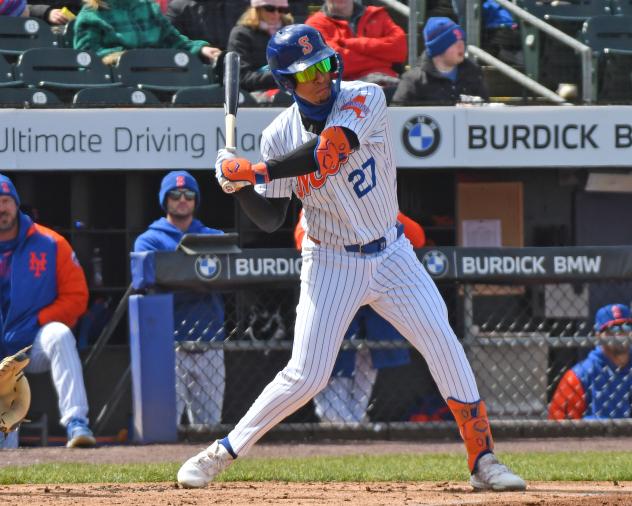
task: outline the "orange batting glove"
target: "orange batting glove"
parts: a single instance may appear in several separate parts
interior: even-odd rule
[[[342,164],[346,162],[352,150],[349,141],[342,128],[333,126],[326,129],[321,133],[318,144],[315,151],[316,160],[322,173],[333,174],[337,172]]]
[[[232,182],[244,182],[252,185],[268,183],[270,180],[267,165],[263,162],[252,164],[249,160],[242,158],[230,158],[222,161],[221,166],[222,177]]]

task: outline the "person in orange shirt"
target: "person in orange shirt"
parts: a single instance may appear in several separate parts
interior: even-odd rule
[[[361,2],[352,0],[325,0],[322,9],[308,18],[306,23],[319,31],[329,46],[341,55],[344,64],[343,79],[369,81],[384,87],[394,87],[399,83],[398,73],[392,66],[406,62],[407,52],[407,43],[406,34],[402,28],[394,22],[384,7],[370,6],[363,6]]]
[[[88,406],[81,365],[72,328],[87,308],[88,290],[84,273],[69,243],[63,237],[52,230],[33,222],[29,216],[19,210],[20,200],[14,185],[7,176],[0,174],[0,358],[11,355],[28,346],[30,362],[25,371],[29,373],[40,373],[50,370],[58,398],[58,404],[61,415],[60,423],[67,429],[68,447],[93,447],[96,442],[88,423]],[[17,433],[12,431],[0,446],[17,447]]]
[[[363,348],[358,350],[341,350],[330,379],[326,387],[314,397],[315,413],[321,421],[335,423],[364,423],[369,421],[367,411],[379,369],[404,365],[410,362],[409,350],[400,348],[371,350]],[[370,341],[399,341],[404,339],[394,327],[379,315],[369,306],[362,306],[351,323],[345,335],[345,339],[364,339]],[[425,245],[425,233],[421,225],[399,211],[397,219],[404,227],[404,234],[416,249]],[[303,212],[302,210],[294,232],[296,249],[300,251],[305,232],[301,222]]]

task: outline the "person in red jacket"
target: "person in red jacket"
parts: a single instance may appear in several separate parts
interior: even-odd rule
[[[407,56],[407,43],[405,31],[396,24],[383,7],[365,6],[353,0],[325,0],[322,9],[308,18],[306,23],[320,31],[328,45],[341,55],[344,65],[343,80],[362,80],[375,83],[385,87],[396,86],[399,80],[398,73],[393,68],[394,64],[404,64]]]
[[[12,181],[0,173],[0,359],[31,345],[29,353],[30,362],[25,371],[29,373],[40,373],[50,370],[57,394],[62,426],[66,426],[68,437],[67,447],[89,447],[95,445],[95,439],[88,425],[88,406],[81,365],[72,328],[87,308],[88,290],[84,273],[69,243],[56,232],[33,222],[29,216],[19,210],[20,200]],[[17,447],[17,434],[13,432],[0,446]]]

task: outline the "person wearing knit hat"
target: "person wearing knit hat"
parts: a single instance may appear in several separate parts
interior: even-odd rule
[[[598,345],[589,353],[587,358],[577,364],[565,373],[558,384],[549,407],[549,419],[599,419],[628,418],[632,417],[632,399],[630,395],[632,388],[632,314],[628,305],[620,303],[606,305],[597,310],[593,327]]]
[[[0,16],[26,17],[29,16],[29,9],[26,0],[0,0]]]
[[[7,176],[0,174],[0,323],[0,360],[28,346],[30,362],[24,371],[28,374],[50,371],[58,399],[58,406],[61,416],[60,423],[67,429],[68,447],[90,447],[97,444],[88,424],[88,404],[76,342],[72,329],[85,311],[88,303],[88,289],[84,273],[70,245],[65,238],[52,230],[36,223],[26,214],[19,209],[20,199],[13,183]],[[18,438],[14,436],[0,441],[0,447],[16,447]]]
[[[270,38],[282,27],[293,23],[293,18],[290,13],[288,0],[250,0],[250,6],[244,12],[230,32],[227,50],[237,52],[240,56],[240,87],[244,90],[252,93],[258,102],[270,102],[277,91],[277,85],[267,65],[266,52],[267,45]]]
[[[454,105],[458,103],[479,103],[489,101],[489,95],[480,67],[473,61],[465,57],[465,33],[459,25],[448,17],[432,17],[427,20],[423,33],[425,48],[420,60],[419,66],[413,68],[404,73],[391,102],[395,105]]]
[[[185,347],[176,347],[176,402],[177,424],[185,412],[190,424],[200,424],[210,427],[220,424],[225,387],[224,350],[212,348],[191,350]],[[200,190],[196,179],[187,171],[177,170],[170,172],[163,177],[158,194],[159,205],[167,214],[153,222],[135,241],[133,255],[143,252],[174,251],[185,234],[221,235],[223,231],[206,226],[193,216],[200,203]],[[178,292],[174,294],[173,305],[175,328],[174,336],[177,341],[223,341],[225,337],[224,325],[225,315],[223,299],[220,294],[211,291],[207,293]]]

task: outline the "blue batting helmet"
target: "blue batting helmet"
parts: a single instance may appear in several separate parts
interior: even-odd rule
[[[335,57],[336,63],[339,73],[341,73],[341,63],[336,52],[326,44],[320,32],[312,27],[302,24],[295,24],[283,27],[275,33],[268,43],[267,48],[267,60],[271,71],[275,80],[281,89],[290,92],[295,88],[295,82],[290,76],[305,69],[310,66],[329,57]],[[332,67],[332,71],[336,71],[336,67]]]

